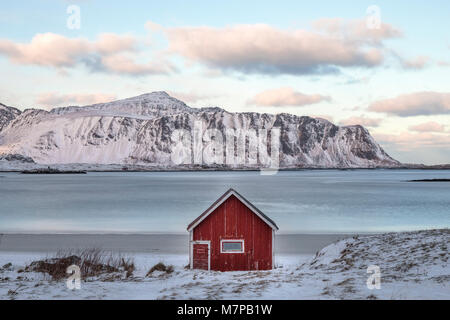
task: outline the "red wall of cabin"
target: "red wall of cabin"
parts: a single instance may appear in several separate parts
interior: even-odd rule
[[[232,195],[194,229],[193,230],[193,240],[196,241],[202,240],[211,241],[211,270],[221,271],[244,270],[267,270],[272,269],[272,229],[260,218],[242,203],[233,195]],[[244,253],[220,253],[220,241],[223,239],[230,239],[237,240],[244,239]]]

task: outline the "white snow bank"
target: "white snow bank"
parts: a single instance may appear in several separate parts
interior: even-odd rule
[[[64,281],[52,281],[42,274],[19,271],[32,261],[44,257],[36,254],[0,253],[0,267],[11,261],[12,266],[0,269],[0,299],[450,299],[450,268],[448,263],[450,231],[447,229],[404,233],[394,233],[357,237],[340,241],[321,250],[315,257],[294,255],[276,256],[277,269],[269,271],[235,272],[214,272],[184,269],[188,262],[188,255],[134,254],[137,269],[131,278],[111,279],[99,277],[87,279],[82,282],[81,290],[68,290]],[[378,265],[381,271],[381,289],[369,290],[366,283],[369,276],[366,269],[370,265]],[[174,265],[174,272],[170,274],[155,273],[150,277],[144,277],[149,269],[160,260],[168,265]]]

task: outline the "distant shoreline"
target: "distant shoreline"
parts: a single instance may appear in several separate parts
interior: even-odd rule
[[[450,171],[450,165],[441,166],[413,167],[384,167],[366,168],[362,167],[354,168],[336,168],[338,167],[322,168],[309,167],[301,168],[281,168],[276,170],[253,168],[232,169],[228,168],[206,168],[202,169],[194,168],[175,168],[171,169],[163,168],[138,168],[122,170],[124,169],[91,169],[84,167],[81,165],[74,165],[77,167],[82,168],[81,171],[86,172],[105,172],[116,173],[120,172],[125,173],[148,172],[225,172],[259,172],[257,171],[273,172],[280,171],[278,172],[301,171],[324,171],[328,170],[345,171],[374,170],[427,170]],[[22,173],[27,170],[15,169],[8,170],[0,169],[0,173],[6,173],[11,172],[18,173]],[[65,174],[64,169],[57,169],[61,171],[57,174]],[[75,172],[71,169],[67,170],[67,174]],[[45,171],[38,174],[47,174]],[[74,170],[77,171],[81,170]]]
[[[408,182],[450,182],[450,179],[418,179],[416,180],[408,180]]]
[[[74,249],[99,248],[113,252],[131,252],[177,254],[189,254],[189,236],[187,233],[183,234],[19,234],[4,234],[0,238],[0,256],[8,252],[39,252],[43,253],[54,252],[66,249]],[[275,237],[275,246],[277,252],[285,254],[313,254],[324,247],[336,241],[353,237],[357,233],[346,233],[338,234],[334,233],[332,234],[277,234]]]
[[[136,232],[132,231],[128,232],[116,231],[107,231],[103,232],[99,231],[88,231],[84,232],[82,231],[52,232],[51,231],[41,232],[23,231],[25,232],[15,231],[0,231],[0,240],[2,236],[14,235],[23,236],[62,236],[66,235],[83,236],[185,236],[190,234],[187,232]],[[363,235],[368,235],[386,233],[411,232],[426,230],[433,230],[433,228],[428,229],[407,230],[395,231],[366,231],[344,232],[336,232],[338,231],[328,232],[323,231],[317,232],[277,232],[276,235],[280,236],[310,236],[333,235],[354,235],[358,234]]]

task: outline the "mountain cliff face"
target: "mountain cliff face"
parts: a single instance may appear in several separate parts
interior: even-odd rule
[[[1,132],[3,128],[7,126],[8,124],[18,116],[19,116],[21,112],[17,109],[12,107],[9,107],[0,103],[0,132]]]
[[[374,140],[366,129],[360,126],[339,127],[326,120],[287,114],[231,113],[219,108],[191,108],[182,102],[169,96],[164,92],[155,92],[136,97],[113,102],[82,107],[57,108],[50,111],[29,109],[21,113],[14,110],[0,114],[0,154],[15,154],[30,157],[37,163],[46,164],[66,164],[73,163],[139,165],[166,167],[176,167],[177,163],[173,161],[176,143],[171,137],[175,129],[183,129],[191,134],[200,122],[203,139],[206,129],[213,129],[225,139],[227,130],[252,130],[280,128],[279,162],[281,167],[381,167],[399,166],[398,162],[390,157]],[[262,164],[258,158],[256,164],[247,162],[234,165],[238,168],[257,167]],[[245,143],[247,156],[252,142],[247,138]],[[236,151],[241,140],[232,139]],[[203,141],[204,148],[208,145],[208,141]],[[267,148],[271,150],[269,138]]]

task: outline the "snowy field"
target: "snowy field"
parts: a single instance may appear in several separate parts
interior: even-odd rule
[[[0,299],[450,299],[450,267],[448,262],[449,254],[450,230],[440,230],[361,236],[340,241],[326,247],[314,256],[304,255],[282,255],[276,257],[277,268],[271,271],[233,272],[211,272],[196,270],[188,270],[184,268],[188,263],[188,256],[177,254],[132,253],[137,268],[131,277],[126,278],[124,274],[106,275],[85,279],[81,283],[81,290],[67,290],[65,280],[54,281],[46,274],[31,272],[23,272],[24,267],[33,261],[49,257],[45,254],[16,252],[0,253]],[[369,276],[366,269],[370,265],[378,265],[381,271],[381,288],[369,290],[366,283]],[[145,276],[150,268],[159,262],[174,266],[174,272],[168,273],[155,271],[149,276]]]

